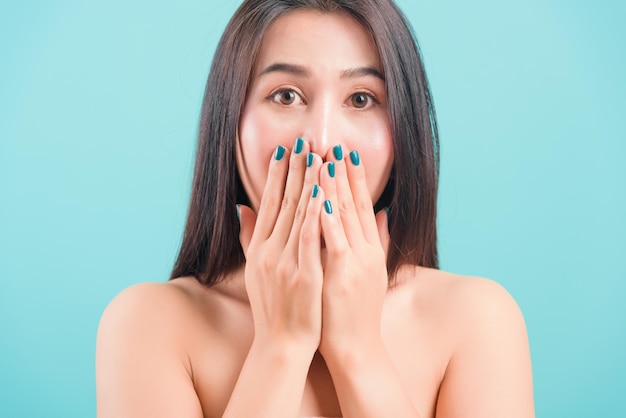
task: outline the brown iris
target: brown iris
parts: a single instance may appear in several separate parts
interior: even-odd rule
[[[296,97],[296,93],[290,90],[283,90],[285,91],[280,92],[279,97],[280,103],[284,105],[289,105],[291,104],[295,101]]]
[[[351,98],[352,105],[356,108],[363,108],[367,106],[369,98],[366,94],[360,93],[356,93],[358,94],[354,94]]]

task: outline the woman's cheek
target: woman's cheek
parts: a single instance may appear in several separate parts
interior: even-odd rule
[[[373,202],[376,202],[382,193],[389,179],[393,165],[394,151],[390,125],[386,113],[378,117],[364,118],[359,123],[354,125],[358,139],[348,146],[351,150],[355,149],[358,151],[365,168],[368,186]]]
[[[239,148],[238,169],[243,185],[250,200],[254,208],[257,209],[260,202],[262,192],[266,181],[269,164],[272,153],[276,146],[270,142],[268,132],[272,132],[272,123],[270,118],[264,118],[257,109],[250,107],[246,107],[242,116],[240,124],[239,139]]]
[[[297,119],[292,117],[272,111],[271,106],[256,105],[246,107],[242,116],[240,124],[240,138],[239,136],[241,158],[238,162],[238,169],[244,186],[253,206],[258,207],[265,185],[270,161],[277,146],[281,145],[291,150],[297,135]]]

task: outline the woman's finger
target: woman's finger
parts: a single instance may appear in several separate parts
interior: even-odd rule
[[[321,232],[320,215],[324,200],[324,190],[318,185],[314,183],[307,203],[305,219],[299,232],[298,241],[298,269],[309,274],[321,273]]]
[[[298,248],[300,240],[300,234],[302,226],[308,216],[308,207],[314,186],[319,187],[319,172],[323,162],[320,156],[313,153],[308,153],[305,159],[306,166],[303,185],[299,203],[295,213],[291,230],[286,246],[286,251],[291,251],[294,257],[298,256],[299,252]],[[319,214],[315,220],[319,223]]]
[[[386,210],[381,210],[375,215],[375,219],[377,228],[377,233],[380,240],[381,245],[385,253],[385,260],[387,260],[389,245],[390,241],[389,224],[389,208],[384,209]]]
[[[346,161],[347,178],[349,183],[356,212],[359,219],[362,231],[365,238],[369,243],[378,243],[379,237],[374,214],[373,204],[366,180],[365,170],[357,150],[354,150],[349,153],[349,157]]]
[[[279,144],[275,150],[272,156],[270,163],[266,182],[259,207],[257,217],[257,222],[258,226],[255,230],[252,238],[261,241],[265,241],[271,234],[280,211],[285,187],[285,178],[288,168],[289,150]]]
[[[337,194],[336,185],[334,180],[335,172],[335,162],[327,162],[322,167],[320,174],[320,182],[325,194],[321,216],[322,234],[325,241],[328,257],[333,257],[343,255],[348,250],[349,246],[344,230],[341,217],[338,211]]]
[[[256,216],[253,211],[249,207],[242,205],[237,205],[237,210],[238,216],[240,223],[240,232],[239,237],[240,241],[243,251],[244,255],[247,259],[248,250],[256,224]]]
[[[306,169],[306,159],[309,149],[308,143],[301,138],[297,138],[295,142],[293,151],[289,160],[289,167],[284,192],[280,206],[280,211],[277,218],[271,235],[276,238],[278,242],[285,244],[289,237],[294,222],[294,218],[300,202]],[[305,208],[300,208],[301,212]]]
[[[356,243],[362,241],[364,234],[356,210],[352,192],[346,170],[348,162],[346,161],[344,151],[341,145],[338,145],[333,148],[331,157],[334,161],[335,171],[333,179],[336,187],[336,199],[337,205],[335,210],[339,216],[348,241],[352,247]]]

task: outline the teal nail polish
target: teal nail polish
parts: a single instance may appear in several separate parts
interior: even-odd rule
[[[294,148],[295,154],[299,154],[301,153],[303,148],[304,142],[302,138],[298,137],[296,140],[295,146]]]
[[[358,153],[355,149],[354,151],[350,152],[350,159],[354,166],[358,166],[360,163],[360,158]]]
[[[330,200],[325,200],[324,204],[325,210],[327,214],[332,214],[332,206]]]
[[[308,153],[307,158],[307,167],[311,167],[312,166],[314,157],[312,153]]]
[[[277,161],[282,159],[285,153],[285,149],[282,145],[278,145],[275,152],[275,158]]]
[[[316,198],[319,192],[319,187],[316,183],[313,187],[312,192],[312,198]]]
[[[389,220],[390,216],[390,209],[391,208],[387,207],[385,209],[388,220]]]
[[[330,162],[328,165],[328,172],[331,178],[334,178],[335,174],[335,166],[333,162]]]
[[[335,157],[338,161],[342,160],[343,156],[342,148],[341,145],[337,145],[333,148],[333,152]]]
[[[241,217],[239,205],[236,205],[236,211],[237,217],[240,222],[241,218]]]

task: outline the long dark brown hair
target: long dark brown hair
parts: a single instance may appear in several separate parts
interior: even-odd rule
[[[409,264],[438,268],[436,212],[439,166],[439,146],[435,112],[419,48],[409,24],[403,14],[391,0],[245,0],[227,26],[215,52],[205,91],[201,113],[191,198],[183,240],[170,280],[182,276],[193,276],[203,285],[212,286],[245,262],[239,239],[239,224],[236,213],[236,203],[249,204],[237,171],[235,153],[237,130],[256,59],[264,33],[278,17],[295,10],[313,10],[329,13],[343,12],[353,17],[370,32],[378,49],[386,82],[389,115],[394,146],[394,165],[390,179],[374,210],[390,207],[390,243],[387,264],[390,279],[394,278],[401,264]]]

